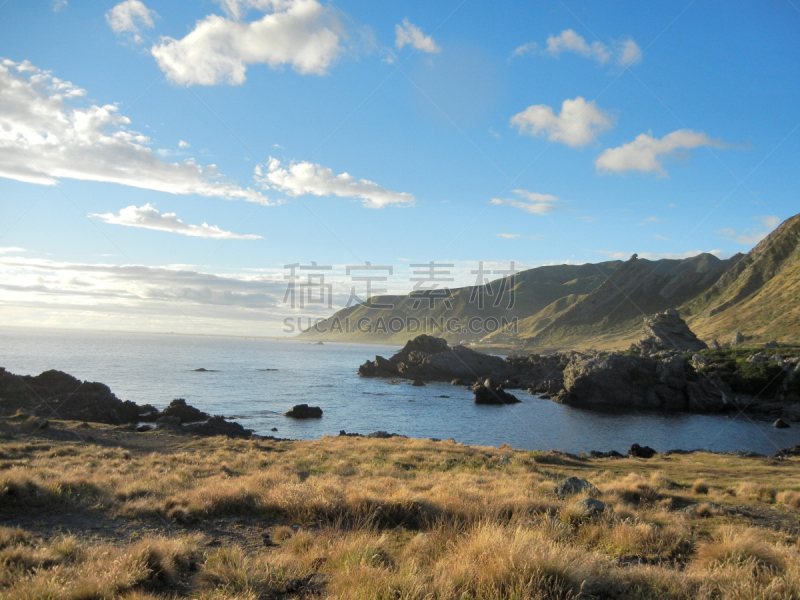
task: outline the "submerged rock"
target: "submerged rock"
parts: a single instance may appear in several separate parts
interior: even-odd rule
[[[481,382],[476,383],[473,388],[475,404],[486,405],[498,405],[520,403],[519,399],[502,389],[502,386],[495,385],[489,378]]]

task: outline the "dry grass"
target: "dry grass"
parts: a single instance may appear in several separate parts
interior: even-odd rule
[[[794,460],[744,459],[707,454],[638,460],[581,460],[554,453],[534,453],[422,440],[335,438],[306,442],[180,438],[164,451],[146,454],[125,449],[56,441],[0,444],[0,513],[21,522],[71,513],[110,520],[127,527],[114,539],[94,537],[87,531],[37,533],[25,526],[0,528],[0,599],[64,598],[70,600],[94,598],[150,600],[157,598],[252,599],[315,594],[323,598],[473,599],[532,598],[772,599],[800,597],[800,550],[795,529],[787,528],[800,501],[800,473]],[[600,491],[598,498],[614,509],[597,518],[577,518],[574,506],[583,496],[561,499],[552,495],[555,481],[573,475],[590,480]],[[764,528],[726,508],[743,505],[775,515],[775,521],[759,519]],[[267,530],[274,545],[267,547],[235,532],[250,527],[255,532]],[[220,526],[231,534],[223,540],[214,538]],[[709,502],[696,505],[698,494]],[[147,534],[156,527],[165,535]]]

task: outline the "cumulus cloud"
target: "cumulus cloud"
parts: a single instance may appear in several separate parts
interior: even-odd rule
[[[290,163],[287,167],[283,167],[280,160],[270,157],[268,163],[264,167],[260,165],[255,168],[255,178],[266,187],[280,191],[294,197],[303,195],[334,196],[360,199],[367,208],[382,208],[389,205],[413,205],[415,201],[414,195],[390,191],[369,180],[357,180],[349,173],[335,174],[330,168],[304,161]]]
[[[494,198],[489,202],[494,205],[508,205],[532,214],[542,215],[550,213],[558,207],[559,198],[553,195],[536,193],[518,189],[512,192],[522,199],[508,198]]]
[[[181,148],[189,148],[191,144],[183,140],[179,140],[179,142],[178,146]]]
[[[176,213],[161,213],[152,205],[148,203],[141,207],[131,206],[121,209],[119,214],[109,213],[88,215],[91,217],[98,218],[110,224],[149,229],[180,234],[186,236],[219,239],[252,240],[264,239],[260,236],[251,234],[243,235],[236,234],[205,223],[199,225],[186,224],[177,217]]]
[[[149,146],[149,138],[128,128],[131,122],[127,117],[118,116],[118,106],[109,104],[80,107],[75,104],[86,92],[70,83],[59,79],[27,62],[18,63],[4,59],[0,63],[0,176],[20,181],[44,185],[55,185],[60,178],[112,183],[175,194],[197,194],[205,196],[270,204],[260,192],[221,180],[215,164],[203,168],[191,159],[181,163],[163,162]]]
[[[331,10],[324,7],[316,0],[275,0],[271,2],[227,3],[230,10],[239,15],[243,4],[261,9],[273,9],[258,20],[249,23],[212,14],[198,21],[192,31],[180,40],[166,36],[150,50],[161,69],[171,81],[183,85],[215,85],[223,83],[239,85],[245,81],[247,66],[253,64],[268,64],[272,69],[288,65],[301,74],[324,74],[332,62],[341,52],[338,24]]]
[[[558,36],[552,36],[547,39],[547,53],[557,57],[563,52],[571,52],[591,59],[601,64],[605,64],[611,61],[623,66],[633,65],[641,61],[641,50],[634,40],[627,38],[623,40],[612,42],[610,46],[597,41],[589,45],[584,38],[570,29],[562,31]]]
[[[114,32],[118,34],[126,33],[130,33],[134,35],[136,40],[140,41],[139,34],[142,28],[154,28],[153,18],[156,14],[155,11],[150,10],[139,0],[125,0],[108,11],[105,16],[108,23]]]
[[[551,107],[544,105],[532,105],[524,111],[513,116],[510,121],[510,126],[515,126],[521,134],[527,134],[532,136],[545,135],[552,141],[557,141],[572,147],[578,147],[583,146],[595,140],[599,134],[613,127],[613,119],[607,114],[596,106],[594,102],[588,102],[580,96],[573,100],[569,99],[563,101],[560,114],[556,115]]]
[[[723,237],[733,241],[744,246],[755,246],[770,234],[781,222],[780,218],[773,216],[759,216],[753,218],[762,225],[745,232],[737,232],[733,229],[727,228],[721,229],[716,232]]]
[[[704,146],[723,148],[725,144],[719,140],[713,140],[703,133],[685,129],[681,129],[666,135],[662,139],[657,139],[648,134],[641,134],[633,141],[616,148],[607,149],[594,161],[598,171],[612,172],[619,173],[631,170],[646,172],[655,172],[662,177],[668,175],[660,161],[660,157],[670,155],[679,150],[689,150]]]
[[[395,26],[396,40],[395,44],[398,50],[407,45],[411,45],[415,49],[428,53],[438,53],[442,50],[435,42],[431,36],[425,36],[421,29],[412,23],[406,18],[402,23]]]

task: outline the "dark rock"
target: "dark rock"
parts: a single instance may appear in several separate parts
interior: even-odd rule
[[[722,350],[722,346],[719,343],[717,339],[713,339],[711,345],[712,348],[717,351]]]
[[[731,341],[731,347],[741,346],[747,339],[741,332],[736,332],[733,337]]]
[[[639,341],[637,345],[644,350],[658,350],[662,349],[677,350],[683,352],[689,351],[694,352],[708,348],[707,344],[698,339],[676,310],[670,309],[662,313],[659,313],[644,319],[644,325],[643,329],[645,337]]]
[[[647,459],[652,458],[657,452],[652,448],[648,446],[643,447],[636,443],[635,443],[630,446],[630,447],[626,456],[631,457]]]
[[[426,385],[423,381],[418,380],[414,380],[411,385],[417,387],[422,387]]]
[[[450,383],[454,386],[470,386],[474,383],[473,382],[466,378],[454,378]]]
[[[182,426],[181,422],[179,417],[175,416],[163,416],[156,420],[155,424],[157,430],[180,430]]]
[[[557,483],[554,489],[555,496],[562,498],[584,492],[588,494],[599,494],[599,490],[593,484],[586,480],[574,476],[565,479]]]
[[[132,402],[124,402],[115,396],[106,385],[101,383],[83,382],[63,372],[53,370],[45,372],[37,376],[20,376],[12,374],[0,366],[0,415],[10,416],[21,410],[39,417],[120,425],[138,421],[140,416],[149,411]]]
[[[194,372],[198,372],[202,373],[209,372],[217,372],[216,370],[201,368],[197,368],[199,369],[195,369]]]
[[[611,515],[615,514],[612,508],[605,503],[599,500],[592,498],[586,498],[579,501],[574,505],[575,509],[585,517],[593,517],[602,515],[606,513]]]
[[[168,407],[161,413],[165,416],[174,416],[179,418],[182,424],[203,421],[209,419],[210,415],[201,411],[193,406],[187,404],[184,399],[180,398],[172,401]]]
[[[323,414],[322,408],[316,407],[311,407],[306,404],[295,405],[291,410],[283,414],[285,416],[298,419],[321,418]]]
[[[246,438],[252,436],[252,430],[247,429],[237,422],[228,421],[221,416],[213,416],[204,422],[187,425],[183,428],[186,432],[199,435],[212,436],[224,436],[232,438]]]
[[[766,343],[765,343],[764,347],[768,349],[777,348],[781,345],[776,341],[770,341]]]
[[[793,457],[800,456],[800,445],[778,450],[774,455],[776,458],[787,457]]]
[[[619,452],[615,450],[611,450],[606,452],[596,451],[594,450],[589,453],[590,457],[595,458],[622,458],[625,456]]]
[[[391,433],[384,431],[376,431],[364,437],[378,439],[386,439],[396,437],[400,437],[404,438],[407,437],[396,433]]]
[[[273,427],[272,429],[271,427],[271,431],[275,432],[279,430],[278,429],[277,427]]]
[[[790,427],[783,419],[779,418],[773,423],[773,427],[778,428],[788,428]]]
[[[474,400],[475,404],[488,405],[498,405],[518,403],[521,402],[514,396],[504,391],[501,386],[495,384],[489,378],[484,381],[476,383],[473,388],[474,394]]]
[[[142,425],[135,428],[135,431],[138,432],[142,433],[151,431],[154,427],[147,425]]]

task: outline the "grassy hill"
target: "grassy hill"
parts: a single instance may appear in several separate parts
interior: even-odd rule
[[[799,215],[787,220],[746,255],[738,254],[724,261],[708,253],[681,260],[645,260],[634,256],[628,261],[612,261],[595,264],[546,266],[520,272],[513,281],[514,306],[508,307],[512,292],[512,279],[500,279],[482,286],[453,289],[449,307],[439,299],[433,303],[413,295],[377,297],[373,302],[393,304],[392,309],[377,309],[364,303],[338,312],[315,329],[300,334],[307,339],[401,344],[422,332],[446,338],[450,343],[479,343],[542,352],[571,348],[623,348],[638,339],[643,317],[674,307],[703,339],[728,341],[738,330],[756,342],[774,339],[785,343],[800,343],[800,223]],[[478,330],[448,329],[446,322],[455,320],[463,326],[473,318],[494,319],[502,325],[516,319],[516,330],[482,328]],[[418,327],[389,328],[388,323],[407,324],[417,319]],[[476,298],[483,293],[486,305],[481,309]],[[351,331],[359,321],[367,325],[359,331]]]

